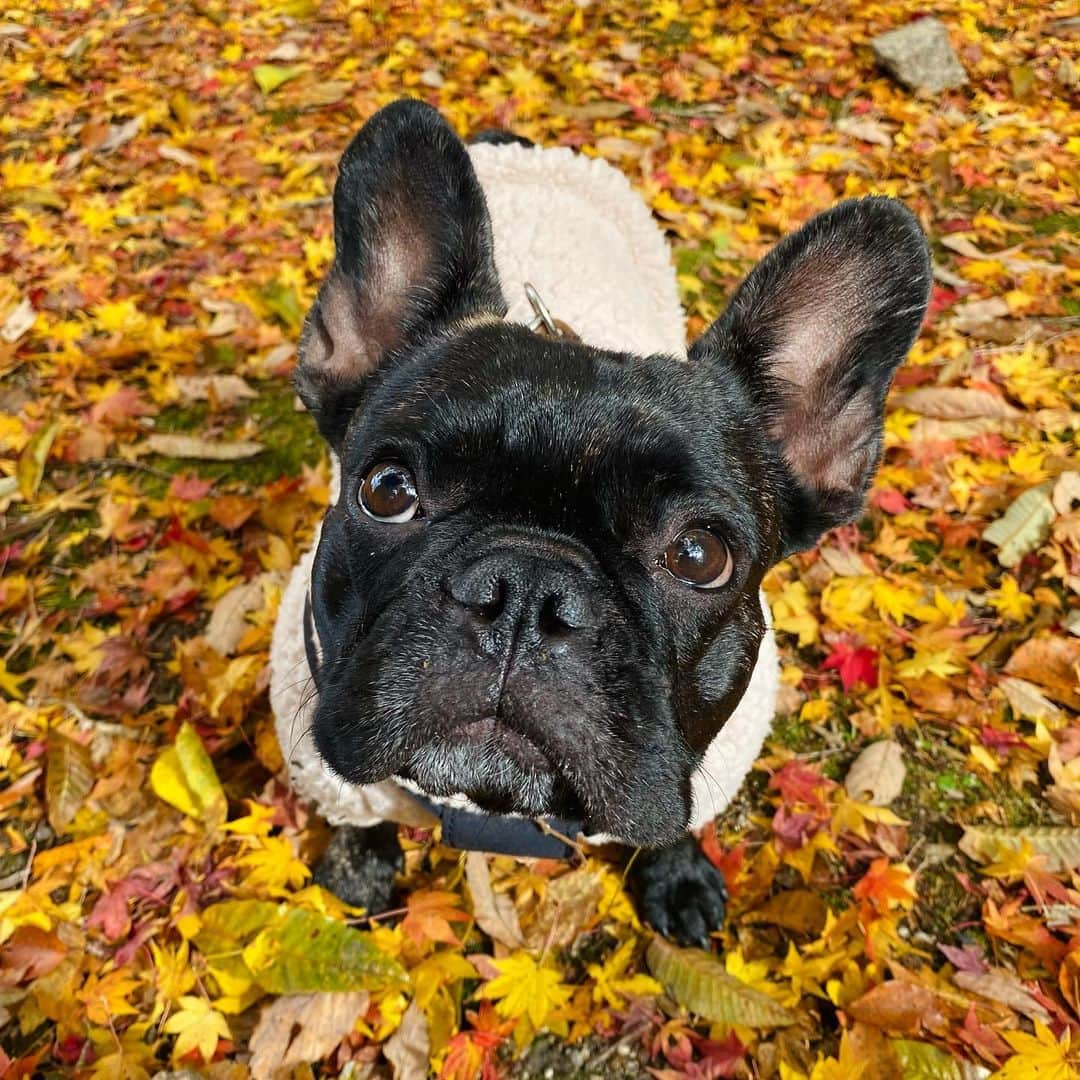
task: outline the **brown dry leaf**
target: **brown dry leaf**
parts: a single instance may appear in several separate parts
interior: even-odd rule
[[[1014,651],[1005,665],[1005,672],[1036,684],[1045,690],[1048,696],[1072,709],[1080,709],[1080,639],[1056,634],[1044,634],[1029,639]]]
[[[89,747],[83,743],[55,731],[51,731],[47,740],[46,759],[46,792],[49,822],[56,833],[63,834],[85,801],[94,785],[94,775]]]
[[[855,551],[842,549],[832,545],[823,545],[819,550],[819,555],[829,568],[836,574],[840,576],[858,577],[866,574],[869,568]]]
[[[897,404],[923,416],[946,420],[963,420],[981,418],[1013,419],[1022,415],[1021,411],[1007,402],[1003,397],[990,391],[970,388],[924,387],[908,391],[897,396]]]
[[[1007,303],[999,297],[970,300],[953,307],[952,324],[954,328],[964,333],[977,333],[985,326],[1010,315],[1010,310]]]
[[[587,926],[597,914],[597,908],[603,894],[603,885],[600,879],[587,864],[551,880],[528,928],[526,942],[529,949],[536,952],[550,939],[551,947],[563,947],[574,940],[583,927]]]
[[[1051,1021],[1050,1014],[1036,1000],[1016,975],[1002,968],[992,968],[989,972],[978,974],[966,971],[956,971],[953,976],[954,983],[962,989],[1000,1003],[1013,1009],[1032,1020],[1048,1025]]]
[[[906,768],[903,757],[903,751],[899,743],[889,740],[880,740],[865,748],[852,764],[845,779],[845,789],[851,798],[875,806],[888,806],[900,795],[906,775]]]
[[[0,986],[10,987],[42,977],[57,968],[68,953],[68,949],[56,934],[34,925],[24,925],[18,927],[0,948]]]
[[[224,375],[179,375],[175,380],[181,399],[185,402],[212,400],[225,409],[239,401],[256,399],[258,395],[252,387],[240,376],[232,374]]]
[[[1016,714],[1031,719],[1040,719],[1050,721],[1057,721],[1062,715],[1061,709],[1048,699],[1036,685],[1026,680],[1010,676],[1003,676],[998,679],[998,685]]]
[[[488,859],[483,853],[472,851],[466,855],[466,878],[472,898],[473,913],[480,928],[494,940],[511,950],[522,948],[525,944],[514,905],[510,897],[496,893],[492,886]]]
[[[206,642],[222,656],[230,656],[235,652],[248,628],[247,615],[263,607],[266,587],[281,582],[282,576],[279,572],[267,572],[258,575],[250,581],[236,585],[220,598],[214,608],[204,635]]]
[[[922,985],[905,980],[894,979],[872,988],[845,1009],[853,1019],[898,1035],[917,1036],[923,1032],[940,1033],[947,1029],[947,1011],[944,1003],[934,991]]]
[[[906,1080],[904,1071],[892,1043],[880,1028],[857,1021],[845,1034],[847,1043],[856,1062],[863,1066],[865,1080]]]
[[[167,457],[221,461],[241,460],[255,456],[263,452],[265,448],[262,444],[252,441],[243,441],[225,442],[187,435],[162,433],[149,436],[141,445],[142,452],[159,454]]]
[[[423,1080],[427,1077],[431,1047],[428,1023],[423,1011],[414,1000],[405,1011],[399,1027],[383,1048],[384,1054],[393,1067],[394,1080]]]
[[[29,299],[24,298],[17,306],[8,313],[0,327],[0,340],[13,345],[34,326],[37,317],[37,313]]]
[[[874,145],[891,148],[893,144],[892,131],[879,120],[866,116],[862,117],[846,117],[838,119],[834,125],[837,130],[844,134]]]
[[[370,995],[365,991],[337,993],[318,993],[282,996],[263,1009],[249,1043],[252,1056],[250,1064],[253,1080],[272,1080],[288,1073],[294,1066],[319,1060],[329,1054],[354,1027],[356,1022],[367,1010]]]

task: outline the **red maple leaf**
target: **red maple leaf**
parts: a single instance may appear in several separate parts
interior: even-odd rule
[[[171,497],[187,501],[196,501],[205,497],[213,486],[214,481],[202,479],[196,473],[189,473],[174,476],[170,483],[167,494]]]
[[[825,777],[814,767],[798,760],[792,760],[775,772],[770,779],[769,788],[778,791],[784,804],[789,806],[799,803],[822,807],[824,793],[836,786],[835,782]]]
[[[849,691],[860,682],[872,690],[878,683],[878,651],[865,645],[857,647],[847,641],[838,641],[822,664],[822,670],[837,670],[844,690]]]
[[[885,487],[879,487],[872,490],[869,501],[875,507],[881,509],[890,514],[897,514],[910,509],[912,505],[904,494],[896,489]]]
[[[744,839],[727,851],[720,845],[717,835],[715,823],[711,821],[702,831],[700,838],[702,850],[708,859],[723,875],[729,894],[733,892],[735,883],[744,863],[748,843]]]

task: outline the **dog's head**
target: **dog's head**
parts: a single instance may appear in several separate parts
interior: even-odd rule
[[[356,784],[404,776],[432,795],[463,793],[486,810],[579,817],[592,830],[648,846],[675,840],[689,820],[692,772],[746,689],[764,630],[757,589],[767,567],[859,513],[880,452],[884,394],[921,325],[930,283],[927,245],[911,213],[887,198],[845,202],[781,242],[749,275],[722,316],[690,350],[689,360],[618,353],[538,336],[506,321],[485,202],[465,148],[436,112],[416,102],[400,102],[376,114],[345,151],[334,196],[336,259],[305,326],[297,375],[298,390],[342,464],[341,498],[326,516],[313,572],[311,605],[322,653],[313,737],[331,768]]]

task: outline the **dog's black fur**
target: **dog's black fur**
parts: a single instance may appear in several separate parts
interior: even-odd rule
[[[921,325],[931,284],[927,246],[913,215],[891,199],[845,201],[778,244],[741,285],[724,314],[691,349],[689,360],[620,353],[538,336],[506,321],[484,197],[463,144],[434,109],[406,100],[381,111],[366,124],[345,152],[334,196],[336,260],[307,320],[296,378],[298,390],[342,464],[342,491],[324,522],[311,582],[314,619],[323,653],[313,734],[319,752],[334,770],[355,784],[405,776],[431,795],[466,794],[485,810],[581,818],[588,829],[649,850],[636,861],[637,891],[644,915],[661,931],[698,941],[723,918],[722,880],[687,837],[692,773],[747,687],[764,630],[758,591],[763,574],[780,557],[812,545],[825,530],[857,517],[879,456],[885,393]],[[659,556],[683,529],[704,524],[723,537],[734,561],[730,581],[711,591],[687,587],[659,565]],[[422,514],[397,525],[371,519],[358,505],[358,489],[371,467],[390,460],[415,476]]]

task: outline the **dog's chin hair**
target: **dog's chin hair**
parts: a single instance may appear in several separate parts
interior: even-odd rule
[[[550,774],[526,769],[498,748],[491,746],[480,748],[443,742],[425,744],[410,754],[403,772],[428,794],[440,797],[464,794],[479,806],[504,812],[515,812],[530,816],[550,813],[553,805],[554,781]]]

